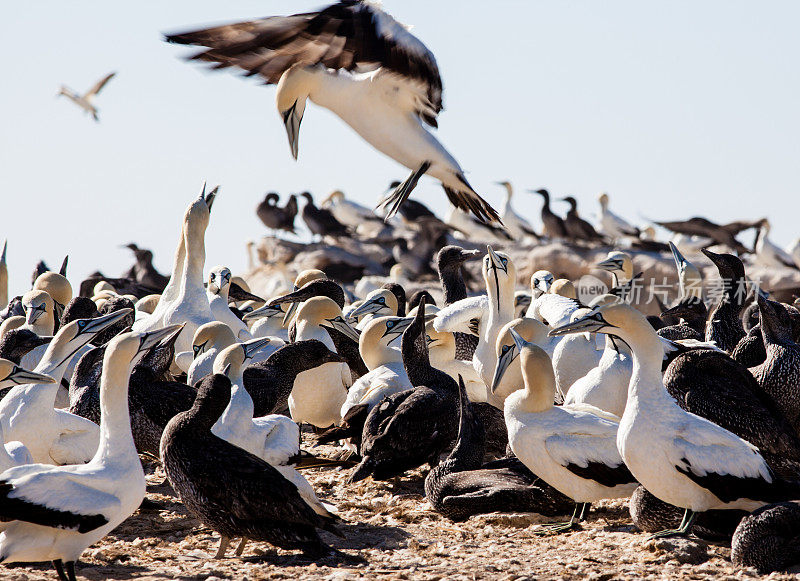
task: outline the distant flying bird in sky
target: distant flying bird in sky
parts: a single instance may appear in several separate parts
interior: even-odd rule
[[[288,134],[292,155],[297,158],[300,127],[307,99],[335,113],[376,149],[410,169],[412,173],[382,203],[392,216],[415,187],[420,177],[426,173],[439,181],[453,206],[474,214],[482,222],[500,221],[498,214],[468,183],[459,164],[425,126],[437,127],[437,115],[442,109],[442,83],[434,54],[404,26],[370,1],[343,0],[318,12],[273,17],[169,35],[165,38],[169,42],[207,47],[191,59],[213,63],[215,68],[240,67],[248,76],[259,75],[269,84],[277,84],[277,104]]]
[[[94,104],[94,99],[109,81],[115,76],[116,72],[112,72],[100,80],[83,95],[80,95],[62,84],[56,96],[66,96],[76,104],[92,116],[95,121],[99,121],[98,111]]]

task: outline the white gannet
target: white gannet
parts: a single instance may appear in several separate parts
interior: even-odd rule
[[[18,385],[11,389],[0,402],[0,425],[7,440],[18,440],[28,448],[35,462],[60,464],[81,463],[88,461],[95,452],[100,434],[97,424],[63,410],[53,408],[65,369],[75,353],[99,333],[131,313],[131,309],[122,309],[94,319],[78,319],[62,327],[51,341],[40,363],[34,371],[52,377],[56,383]]]
[[[538,270],[531,275],[530,286],[532,294],[532,298],[537,298],[543,294],[549,292],[554,280],[554,276],[549,270]]]
[[[513,189],[512,185],[508,180],[495,182],[506,189],[506,197],[500,211],[500,217],[504,225],[509,233],[516,241],[521,242],[526,238],[532,238],[537,239],[539,238],[535,231],[529,222],[515,212],[511,204],[513,193]]]
[[[581,404],[588,404],[621,417],[626,405],[628,386],[632,371],[632,358],[626,345],[608,334],[605,340],[605,348],[596,367],[592,368],[587,374],[574,381],[569,387],[564,398],[564,405]]]
[[[514,314],[514,290],[516,282],[516,269],[508,254],[494,251],[491,246],[487,246],[487,255],[483,258],[482,272],[487,291],[488,301],[488,312],[484,313],[485,323],[481,320],[479,341],[473,356],[473,365],[487,387],[491,385],[496,364],[496,342],[500,329],[511,320]]]
[[[641,313],[626,303],[615,303],[596,308],[581,319],[551,332],[555,334],[592,332],[616,335],[630,346],[633,360],[633,371],[629,387],[627,404],[618,429],[617,446],[624,461],[636,479],[650,492],[662,501],[685,509],[684,519],[678,529],[660,532],[654,536],[684,535],[688,533],[697,513],[713,509],[739,509],[752,511],[770,501],[797,497],[796,487],[776,480],[756,447],[714,423],[680,408],[664,387],[661,368],[665,352],[665,344]]]
[[[203,282],[203,272],[205,261],[205,233],[210,220],[210,210],[217,192],[217,187],[207,194],[205,184],[201,193],[190,205],[184,213],[182,230],[183,250],[180,246],[176,252],[176,262],[182,253],[184,266],[178,269],[174,264],[170,282],[165,289],[153,314],[134,323],[133,330],[137,332],[143,332],[174,324],[185,324],[175,344],[176,352],[190,351],[193,335],[198,328],[205,323],[216,320],[211,311]],[[178,279],[173,286],[173,280],[177,274]]]
[[[253,338],[246,324],[233,313],[230,309],[228,295],[230,288],[232,274],[229,268],[222,266],[215,266],[209,272],[206,290],[211,312],[215,319],[228,325],[240,340],[244,341]]]
[[[135,364],[150,348],[175,331],[175,326],[163,330],[145,334],[125,333],[111,340],[105,352],[100,387],[101,418],[99,444],[87,464],[54,467],[46,464],[31,464],[10,469],[0,474],[0,516],[11,521],[0,535],[0,562],[38,562],[52,560],[61,579],[75,581],[74,565],[84,550],[114,529],[140,506],[145,494],[146,482],[131,431],[128,401],[128,380]]]
[[[586,404],[553,406],[556,390],[552,364],[545,351],[533,344],[527,342],[512,329],[511,333],[520,352],[524,387],[506,397],[504,411],[510,446],[516,456],[537,476],[576,502],[576,508],[569,522],[545,528],[545,532],[561,532],[573,528],[576,519],[580,520],[591,503],[604,498],[622,498],[630,496],[637,484],[621,458],[616,446],[618,417]]]
[[[465,389],[469,400],[476,403],[490,402],[494,404],[490,393],[482,378],[477,372],[471,360],[463,360],[456,357],[457,344],[455,335],[447,331],[437,331],[434,326],[434,320],[426,322],[426,329],[430,362],[432,367],[446,373],[457,382],[460,376],[465,385]],[[426,305],[426,314],[432,306]]]
[[[114,77],[116,73],[112,72],[101,79],[92,86],[85,94],[81,95],[63,85],[59,89],[57,96],[65,96],[72,101],[86,112],[91,115],[96,122],[99,122],[98,111],[94,104],[94,99],[109,81]]]
[[[599,228],[600,232],[613,241],[616,241],[627,236],[630,237],[639,237],[639,229],[608,209],[609,197],[607,193],[601,193],[598,199],[600,205]]]
[[[390,268],[389,277],[374,275],[363,276],[356,284],[353,291],[356,296],[360,298],[364,298],[371,292],[380,288],[385,284],[394,282],[404,287],[408,286],[410,282],[406,275],[406,270],[401,263],[396,263]]]
[[[319,12],[267,18],[170,35],[165,38],[169,42],[209,47],[192,58],[217,64],[217,68],[240,67],[252,75],[259,74],[270,84],[277,83],[277,107],[286,127],[293,158],[297,158],[300,125],[308,100],[332,111],[375,148],[413,171],[411,175],[382,203],[392,216],[413,189],[421,176],[426,173],[440,181],[450,202],[457,207],[473,213],[482,221],[491,222],[499,219],[495,210],[472,189],[458,163],[424,125],[437,126],[436,116],[442,110],[442,83],[434,55],[405,27],[373,3],[350,0],[328,6]]]
[[[685,258],[674,243],[668,242],[678,273],[679,283],[680,299],[689,298],[696,298],[702,300],[703,290],[703,282],[702,275],[698,268]]]
[[[612,274],[613,282],[614,287],[620,287],[630,282],[634,276],[632,259],[629,254],[616,250],[608,252],[607,258],[596,264],[596,267],[609,272]]]
[[[341,419],[340,410],[346,398],[348,388],[353,382],[349,366],[345,363],[326,363],[318,367],[297,374],[288,403],[292,419],[299,423],[309,423],[322,429],[338,423]],[[319,340],[331,351],[338,352],[327,328],[333,328],[344,333],[352,340],[358,342],[358,334],[343,320],[341,310],[334,301],[326,297],[314,297],[302,303],[296,314],[297,341],[313,339]]]
[[[800,269],[795,263],[793,256],[772,242],[769,238],[769,234],[771,227],[769,220],[765,218],[761,222],[760,228],[755,245],[755,263],[767,267],[786,267],[796,269]]]
[[[568,391],[575,382],[586,375],[594,368],[598,366],[604,352],[605,346],[604,341],[595,335],[588,333],[567,336],[562,338],[556,345],[553,351],[552,361],[556,379],[557,390],[561,398],[565,398]],[[579,318],[591,309],[581,308],[573,312],[570,317],[571,321]]]
[[[366,296],[359,306],[348,313],[346,318],[360,320],[355,328],[362,331],[371,320],[381,317],[398,315],[399,302],[396,296],[388,289],[382,288],[373,291]]]
[[[55,324],[54,301],[46,291],[38,290],[30,290],[22,296],[22,306],[25,312],[26,322],[21,328],[28,329],[40,336],[53,336]]]
[[[497,361],[490,389],[492,398],[491,403],[502,409],[503,403],[510,394],[522,387],[523,383],[521,366],[518,357],[519,351],[510,330],[514,328],[515,332],[527,341],[540,347],[551,357],[560,338],[548,336],[550,327],[536,319],[530,318],[517,318],[504,325],[498,334],[496,345],[496,355]]]
[[[381,218],[377,216],[373,210],[346,198],[344,193],[340,190],[334,190],[321,202],[320,207],[329,210],[338,221],[346,226],[353,231],[365,237],[373,237],[385,227]]]
[[[228,325],[219,321],[213,321],[200,326],[197,330],[192,340],[192,352],[182,352],[176,355],[176,364],[182,368],[188,364],[185,370],[187,374],[187,384],[194,386],[196,382],[212,372],[214,361],[221,350],[237,342],[235,335]]]

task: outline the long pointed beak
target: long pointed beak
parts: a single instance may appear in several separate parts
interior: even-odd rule
[[[140,344],[138,352],[143,352],[148,350],[165,341],[170,340],[180,332],[184,328],[184,324],[174,324],[155,331],[142,333],[140,337]]]
[[[41,307],[31,307],[26,313],[26,325],[32,325],[45,313],[45,309]]]
[[[283,313],[282,305],[265,305],[248,313],[243,316],[243,320],[247,321],[262,318],[269,318]]]
[[[44,384],[55,383],[55,380],[49,376],[24,369],[18,366],[14,366],[11,373],[2,380],[0,381],[10,381],[16,385],[31,384]]]
[[[360,305],[348,315],[350,319],[356,319],[362,316],[369,314],[373,314],[381,310],[386,306],[385,303],[378,302],[376,299],[373,299]]]
[[[673,256],[674,261],[679,272],[682,270],[682,266],[687,262],[686,260],[672,241],[669,241],[668,243]]]
[[[297,114],[296,108],[298,103],[296,101],[287,111],[283,112],[283,117],[292,156],[296,160],[298,159],[299,147],[299,132],[302,119],[302,116]]]
[[[492,249],[491,245],[487,245],[487,250],[490,256],[493,268],[502,270],[507,273],[507,267],[502,262],[502,258]]]
[[[504,345],[501,349],[501,354],[497,362],[490,389],[493,394],[499,385],[506,371],[518,355],[518,350],[515,344],[508,345]]]
[[[82,319],[87,322],[81,326],[79,319],[79,330],[78,334],[88,334],[92,337],[121,320],[133,312],[133,309],[125,308],[94,319]]]
[[[255,355],[257,353],[268,344],[272,341],[269,337],[265,337],[249,341],[243,344],[243,346],[245,357],[245,361],[252,359]]]
[[[390,335],[393,337],[387,342],[387,345],[390,345],[400,337],[401,337],[403,333],[413,321],[413,318],[403,318],[398,320],[395,325],[391,329],[387,329],[384,333],[382,337]]]
[[[578,320],[558,327],[551,330],[548,334],[550,336],[561,336],[571,334],[589,332],[598,332],[604,329],[614,326],[605,321],[601,313],[591,313]]]
[[[615,259],[607,259],[595,264],[599,268],[611,272],[617,271],[622,269],[622,265],[619,260]]]
[[[328,326],[341,332],[353,340],[358,344],[360,336],[356,330],[347,323],[346,323],[342,317],[335,317],[337,318],[325,320],[331,325],[321,325],[324,326]]]
[[[283,318],[282,325],[286,326],[290,320],[291,321],[295,314],[298,308],[298,302],[294,302],[289,304],[289,306]]]

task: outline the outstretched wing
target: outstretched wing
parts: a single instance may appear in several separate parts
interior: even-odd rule
[[[116,74],[116,72],[112,72],[97,82],[94,86],[90,88],[84,96],[85,99],[89,100],[100,92],[104,87]]]
[[[436,115],[442,110],[442,83],[434,55],[402,25],[374,4],[357,0],[343,0],[320,11],[286,16],[276,16],[181,33],[167,35],[166,40],[173,43],[204,46],[209,48],[193,55],[191,59],[214,63],[214,69],[238,67],[246,71],[247,76],[260,75],[270,84],[277,83],[284,72],[295,64],[310,66],[319,63],[330,69],[365,72],[382,68],[424,87],[427,98],[418,112],[427,123],[436,127]]]

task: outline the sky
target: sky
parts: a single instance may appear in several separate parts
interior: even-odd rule
[[[576,195],[581,213],[590,218],[598,213],[597,194],[608,191],[612,210],[636,222],[706,216],[720,222],[768,216],[773,224],[772,239],[784,246],[800,235],[800,132],[799,3],[788,1],[749,2],[733,0],[653,2],[610,0],[451,1],[399,0],[384,2],[384,8],[413,31],[435,53],[444,83],[444,105],[437,135],[465,169],[472,186],[498,207],[505,192],[493,182],[508,179],[516,186],[515,210],[538,224],[540,199],[524,191],[545,186],[556,196]],[[156,267],[168,274],[184,208],[197,195],[204,180],[222,186],[207,234],[207,268],[222,263],[241,273],[246,267],[246,243],[267,233],[253,211],[267,190],[286,194],[309,190],[319,198],[337,188],[364,205],[373,205],[391,180],[404,178],[409,171],[374,150],[329,111],[309,104],[301,128],[299,161],[293,161],[275,102],[275,88],[225,72],[210,72],[180,59],[192,49],[165,44],[161,34],[257,17],[313,10],[323,5],[313,0],[121,2],[39,0],[8,5],[0,22],[0,45],[5,55],[0,92],[0,181],[3,211],[0,239],[7,238],[11,297],[30,288],[30,272],[41,257],[54,269],[68,253],[73,286],[94,269],[117,277],[133,263],[129,251],[119,247],[133,241],[154,251]],[[68,100],[54,96],[62,83],[82,93],[110,70],[118,73],[97,100],[102,122],[96,124]],[[443,215],[448,205],[436,181],[424,177],[413,195]]]

